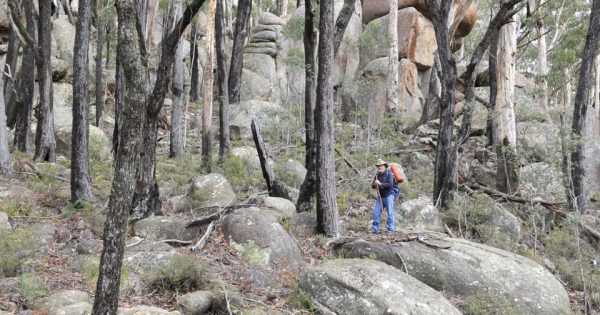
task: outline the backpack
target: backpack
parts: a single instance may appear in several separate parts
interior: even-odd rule
[[[402,183],[404,179],[402,175],[402,172],[399,165],[396,163],[390,163],[390,170],[392,174],[394,179],[394,183],[392,187],[392,191],[394,196],[394,199],[397,199],[400,194],[399,183]]]

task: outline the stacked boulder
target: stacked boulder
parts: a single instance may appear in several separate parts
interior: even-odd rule
[[[430,75],[437,46],[434,27],[426,12],[418,1],[399,1],[399,8],[397,16],[398,50],[399,69],[398,92],[399,102],[391,108],[386,99],[390,43],[388,31],[389,17],[389,6],[387,1],[365,1],[363,5],[362,20],[366,25],[359,39],[360,58],[357,75],[354,80],[344,84],[342,91],[342,113],[346,121],[355,121],[355,116],[361,113],[371,113],[362,117],[368,117],[371,123],[377,123],[386,112],[397,110],[404,112],[403,116],[411,120],[418,120],[428,93]],[[468,8],[468,13],[459,24],[457,32],[460,36],[452,40],[457,49],[462,41],[462,37],[466,36],[474,23],[473,17],[476,17],[477,10],[476,5]]]
[[[242,101],[255,99],[265,101],[278,101],[280,97],[280,93],[278,76],[278,64],[277,60],[280,44],[283,37],[283,33],[282,29],[285,21],[279,17],[269,12],[265,12],[259,17],[257,25],[252,28],[248,43],[244,51],[244,64],[242,76],[241,96]]]

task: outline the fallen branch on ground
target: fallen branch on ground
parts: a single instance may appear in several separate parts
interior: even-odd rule
[[[193,242],[189,241],[185,241],[176,239],[168,239],[164,240],[161,240],[160,242],[169,244],[170,245],[189,245]]]
[[[214,222],[211,222],[202,238],[195,244],[197,245],[191,246],[189,250],[193,252],[193,251],[197,251],[203,248],[204,246],[207,242],[209,238],[214,226]]]
[[[218,211],[211,214],[201,218],[193,220],[187,223],[185,227],[188,228],[206,224],[218,219],[228,211],[243,208],[249,207],[253,207],[258,206],[255,204],[237,204],[237,205],[222,207],[215,206],[199,208],[194,210],[210,212],[216,210]]]

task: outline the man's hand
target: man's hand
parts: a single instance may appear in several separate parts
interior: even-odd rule
[[[381,182],[380,181],[376,179],[374,182],[374,185],[379,186],[381,185]]]

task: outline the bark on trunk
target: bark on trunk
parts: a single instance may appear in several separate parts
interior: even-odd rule
[[[39,1],[38,47],[38,55],[39,57],[37,62],[38,68],[40,103],[36,111],[37,122],[34,160],[41,159],[50,162],[56,162],[56,147],[53,112],[53,99],[52,78],[50,61],[51,53],[51,25],[50,21],[51,13],[50,1]]]
[[[123,68],[117,57],[116,63],[115,82],[116,82],[115,103],[115,124],[113,132],[113,153],[115,156],[115,161],[118,147],[118,139],[120,131],[122,128],[121,124],[122,118],[123,109],[125,100],[125,82]]]
[[[115,169],[104,232],[104,245],[101,258],[92,315],[108,315],[117,313],[119,290],[119,284],[127,227],[128,216],[132,202],[135,186],[141,144],[143,140],[142,133],[146,111],[146,103],[148,83],[144,74],[146,70],[139,57],[140,51],[136,28],[136,8],[134,0],[121,0],[116,3],[118,15],[118,50],[117,62],[122,65],[127,91],[120,91],[124,98],[122,118],[122,129],[118,136],[118,142],[115,163]]]
[[[315,126],[317,153],[316,158],[317,184],[317,231],[331,237],[337,237],[341,233],[336,194],[336,180],[334,154],[334,136],[333,71],[334,51],[333,47],[334,25],[334,6],[333,1],[321,2],[320,11],[320,22],[319,26],[320,32],[318,50],[318,71],[317,100],[315,110]]]
[[[144,123],[143,148],[141,149],[142,153],[137,173],[136,189],[131,210],[131,220],[140,220],[152,214],[161,214],[162,203],[159,197],[159,192],[158,185],[156,181],[156,146],[158,130],[158,120],[147,116]]]
[[[14,117],[17,110],[13,95],[17,95],[17,93],[13,93],[14,85],[16,81],[16,67],[18,59],[18,54],[20,45],[16,33],[16,31],[11,23],[9,27],[9,37],[7,53],[4,67],[3,80],[3,87],[5,103],[5,110],[7,113],[7,122],[9,116],[12,116],[13,124],[14,127]],[[12,115],[8,113],[12,111]],[[19,90],[15,90],[15,92]]]
[[[228,155],[230,146],[229,104],[227,68],[225,57],[226,57],[224,41],[224,11],[223,0],[217,0],[217,7],[215,21],[216,49],[216,54],[219,101],[220,99],[219,121],[220,135],[219,158],[221,162],[224,162],[224,158]]]
[[[547,110],[548,108],[548,96],[547,94],[548,86],[547,78],[548,72],[547,55],[546,32],[541,15],[536,22],[536,28],[538,37],[537,41],[538,55],[538,69],[539,99],[539,104],[542,109]],[[545,0],[536,0],[536,7],[538,11],[539,11]]]
[[[305,21],[303,40],[304,40],[305,60],[305,98],[304,102],[305,120],[305,136],[306,140],[305,153],[305,164],[307,171],[305,178],[300,188],[299,196],[296,207],[298,212],[305,212],[311,210],[315,199],[316,189],[316,164],[315,129],[314,113],[316,101],[316,59],[317,31],[314,25],[314,17],[315,9],[313,0],[306,0]]]
[[[34,86],[35,86],[35,74],[37,53],[36,48],[32,45],[28,44],[24,46],[24,55],[22,59],[21,69],[16,83],[17,89],[10,101],[15,103],[16,110],[15,125],[14,146],[21,152],[28,152],[30,145],[29,141],[31,130],[30,128],[32,119]],[[27,32],[31,38],[37,38],[38,34],[37,18],[35,16],[35,8],[31,2],[25,2],[24,6],[27,22]],[[11,124],[10,119],[8,124]]]
[[[390,42],[390,48],[388,54],[388,83],[386,91],[387,97],[387,103],[386,110],[404,110],[407,108],[400,108],[399,99],[399,72],[398,65],[399,67],[398,54],[398,32],[397,28],[398,4],[398,0],[389,0],[389,8],[388,39]]]
[[[442,75],[440,79],[442,87],[440,109],[440,128],[438,134],[438,145],[436,148],[436,156],[434,168],[434,188],[433,199],[435,204],[444,207],[451,199],[451,191],[445,186],[451,175],[449,168],[451,161],[451,146],[453,130],[453,115],[455,104],[455,92],[456,65],[451,50],[447,24],[451,1],[442,2],[442,7],[439,7],[436,1],[430,0],[426,0],[430,10],[430,14],[435,30]]]
[[[287,15],[288,0],[277,0],[277,5],[276,14],[279,16],[283,17]]]
[[[355,0],[345,0],[342,8],[336,20],[335,26],[334,45],[334,56],[336,56],[342,41],[347,26],[354,12],[355,6]],[[397,9],[396,14],[397,16]],[[397,31],[396,36],[397,38]]]
[[[184,60],[183,41],[180,40],[175,53],[175,59],[173,69],[173,78],[172,87],[173,101],[171,115],[170,149],[169,157],[173,158],[178,157],[182,157],[185,155],[184,150],[185,139],[184,138],[184,109],[187,97],[184,92],[184,87],[185,69]]]
[[[0,95],[0,174],[8,175],[13,173],[13,169],[11,164],[8,143],[6,117],[5,112],[5,108],[4,95]],[[0,81],[0,86],[3,86],[3,81]],[[1,76],[0,80],[2,80]]]
[[[89,55],[88,57],[92,9],[92,0],[80,0],[79,5],[79,14],[76,27],[76,31],[73,60],[73,118],[71,144],[71,202],[75,203],[78,199],[88,201],[93,198],[92,187],[89,168],[89,156],[88,152],[89,140],[88,113],[88,73]]]
[[[209,4],[206,40],[206,53],[207,57],[204,75],[204,105],[203,112],[202,135],[202,161],[204,169],[209,173],[212,172],[212,161],[211,157],[212,141],[212,137],[211,133],[212,129],[212,116],[213,94],[213,71],[214,49],[215,14],[216,12],[216,0],[210,0]]]
[[[497,93],[496,102],[497,110],[495,130],[498,132],[495,141],[497,157],[497,189],[502,192],[509,194],[516,192],[518,189],[518,163],[516,153],[516,142],[517,138],[516,129],[516,121],[514,103],[514,87],[516,67],[516,23],[514,19],[501,28],[499,38],[499,46],[497,58],[498,65],[497,74]]]
[[[600,31],[600,0],[594,0],[592,6],[588,31],[584,49],[582,53],[579,79],[579,83],[576,94],[574,107],[571,139],[574,144],[574,148],[571,154],[571,175],[573,186],[573,191],[576,201],[574,204],[578,213],[584,213],[587,201],[587,188],[585,182],[585,159],[584,148],[587,144],[583,140],[585,136],[587,109],[588,105],[587,101],[591,84],[591,75],[593,70],[595,53],[598,45],[598,38]]]
[[[249,29],[252,7],[252,0],[239,0],[238,3],[237,14],[235,26],[234,35],[228,81],[229,95],[229,104],[237,104],[240,100],[240,91],[243,61],[243,53],[245,41],[249,33]]]
[[[104,92],[102,80],[103,74],[103,60],[102,56],[105,39],[106,34],[104,25],[100,22],[98,17],[96,17],[98,33],[98,37],[96,51],[95,88],[95,99],[96,119],[95,124],[99,129],[103,129],[103,118],[104,96]]]
[[[488,108],[487,124],[486,129],[486,133],[488,140],[491,145],[493,152],[496,152],[496,146],[495,142],[496,136],[495,126],[496,108],[497,86],[497,64],[498,40],[499,32],[496,32],[496,36],[491,40],[489,54],[489,61],[488,63],[490,79],[490,92]]]
[[[419,122],[419,125],[423,125],[439,116],[439,111],[441,99],[440,97],[441,95],[440,69],[441,67],[439,57],[437,53],[435,53],[434,58],[434,64],[431,69],[431,73],[429,81],[428,94]]]
[[[192,40],[190,52],[191,68],[190,96],[190,99],[193,103],[199,99],[200,86],[199,65],[199,57],[197,43],[198,43],[197,38],[197,30],[194,25],[191,32],[192,36]]]

